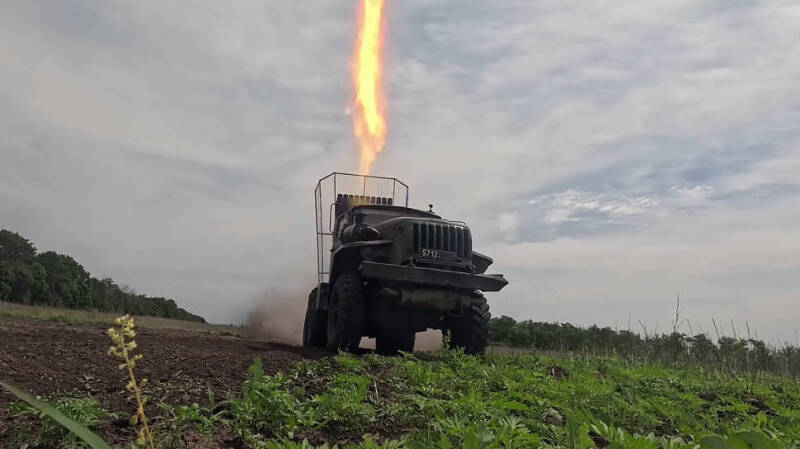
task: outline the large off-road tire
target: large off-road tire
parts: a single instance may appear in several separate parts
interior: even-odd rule
[[[342,351],[356,352],[359,346],[360,340],[366,329],[367,304],[366,291],[363,281],[360,276],[350,273],[339,275],[334,284],[331,292],[327,320],[327,347],[333,351],[344,350]]]
[[[307,310],[305,318],[303,334],[303,346],[308,347],[318,347],[322,348],[326,347],[327,331],[327,310],[315,310],[313,309],[317,296],[318,289],[315,287],[309,295]],[[322,284],[322,298],[324,298],[327,292],[327,284]]]
[[[415,333],[406,331],[407,332],[396,332],[388,336],[380,336],[376,337],[376,353],[383,355],[397,355],[399,351],[411,353],[413,351],[415,340]]]
[[[483,354],[488,344],[489,321],[491,316],[489,312],[489,308],[485,298],[481,295],[475,295],[468,304],[464,304],[462,316],[448,318],[445,332],[449,331],[450,335],[450,345],[453,347],[461,347],[466,354],[475,355]]]

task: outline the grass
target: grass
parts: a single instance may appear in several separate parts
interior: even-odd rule
[[[711,449],[756,447],[738,441],[763,440],[758,446],[800,448],[800,387],[791,379],[767,375],[743,378],[697,368],[675,369],[634,364],[612,359],[562,359],[532,355],[491,355],[479,359],[449,350],[430,355],[395,357],[341,355],[321,360],[300,362],[289,372],[266,376],[259,360],[254,361],[241,395],[220,402],[210,396],[208,404],[168,408],[170,417],[157,425],[156,432],[161,434],[162,447],[180,448],[181,434],[190,430],[207,436],[209,440],[222,431],[235,435],[244,447],[280,449],[326,447],[325,443],[356,448],[525,448],[530,447],[584,449],[591,447],[626,449],[687,449],[701,443]]]
[[[130,426],[140,426],[137,444],[166,449],[187,447],[199,442],[185,435],[200,435],[210,445],[220,442],[219,435],[227,435],[227,445],[260,449],[326,448],[383,449],[463,448],[474,449],[516,448],[617,449],[800,449],[800,385],[795,378],[756,371],[741,377],[725,369],[694,365],[668,367],[609,357],[556,357],[533,354],[492,354],[475,358],[457,350],[444,350],[434,353],[394,357],[341,355],[296,363],[288,372],[266,375],[260,359],[254,360],[240,394],[220,401],[210,393],[206,405],[154,404],[166,412],[150,426],[155,437],[145,442],[143,402],[137,395],[138,411]],[[54,412],[40,402],[17,394],[36,408],[13,404],[17,417],[37,415],[43,419],[39,432],[21,426],[16,438],[23,447],[84,447],[82,442],[47,419],[67,425],[76,423],[95,430],[111,418],[93,398],[56,398]],[[116,347],[134,350],[133,332],[125,332],[125,317],[118,322],[127,338],[114,340]],[[129,389],[135,393],[137,384],[131,372]],[[136,359],[122,355],[130,369]]]
[[[120,314],[115,312],[105,312],[25,305],[0,301],[0,317],[27,318],[50,321],[66,325],[77,324],[104,324],[113,325]],[[249,336],[248,328],[240,326],[203,323],[146,316],[136,316],[136,324],[138,328],[159,329],[174,329],[222,335]]]
[[[226,412],[195,419],[196,425],[207,433],[221,427],[233,428],[247,447],[292,448],[304,440],[319,444],[337,441],[348,447],[425,448],[507,448],[544,447],[563,448],[614,447],[619,449],[688,447],[714,435],[734,438],[741,431],[755,431],[786,447],[800,447],[800,387],[790,379],[764,375],[757,378],[738,379],[722,373],[695,368],[673,369],[631,364],[611,359],[557,359],[532,355],[490,355],[484,359],[466,356],[456,351],[443,351],[434,355],[397,358],[340,356],[324,360],[299,362],[292,372],[267,377],[256,360],[241,396],[232,399]]]
[[[33,424],[20,426],[17,431],[16,438],[17,447],[42,447],[77,448],[93,447],[99,449],[108,447],[93,431],[99,427],[102,419],[113,415],[101,408],[99,403],[93,398],[62,398],[57,400],[52,404],[45,403],[11,386],[3,384],[2,386],[27,402],[23,403],[12,403],[9,407],[14,418]]]
[[[608,327],[602,328],[597,326],[577,327],[567,323],[555,323],[526,321],[517,322],[512,318],[504,316],[490,320],[490,334],[494,342],[517,348],[577,354],[595,357],[619,357],[627,360],[670,367],[691,365],[727,370],[734,375],[767,372],[777,375],[800,378],[800,348],[786,343],[776,345],[751,337],[749,325],[745,326],[748,334],[737,336],[733,323],[734,337],[724,336],[717,331],[716,339],[705,333],[694,333],[690,326],[689,333],[681,332],[681,323],[688,323],[688,319],[682,319],[678,302],[672,333],[649,332],[642,324],[643,336],[627,330],[615,330]]]

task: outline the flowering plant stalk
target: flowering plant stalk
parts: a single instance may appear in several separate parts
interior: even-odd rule
[[[142,424],[136,441],[137,446],[155,449],[153,438],[144,409],[147,399],[142,395],[142,390],[147,382],[147,378],[137,382],[134,372],[135,364],[144,357],[140,354],[133,354],[137,346],[134,337],[136,336],[134,319],[127,314],[115,320],[119,328],[109,328],[107,333],[113,343],[107,353],[125,360],[118,367],[122,370],[127,370],[129,381],[126,388],[133,393],[137,404],[137,411],[130,421],[132,425]]]

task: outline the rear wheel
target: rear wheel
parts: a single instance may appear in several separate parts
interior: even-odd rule
[[[378,336],[376,339],[376,353],[383,355],[395,355],[400,351],[411,353],[413,351],[415,340],[415,332],[397,332],[389,336]]]
[[[484,353],[488,343],[488,334],[490,315],[488,305],[485,298],[481,295],[476,295],[469,304],[465,304],[463,308],[463,312],[461,317],[450,317],[447,321],[447,329],[450,333],[450,345],[454,347],[461,347],[466,354],[476,355]]]
[[[314,288],[309,295],[303,333],[303,346],[310,347],[326,347],[327,311],[323,309],[315,309],[318,288]],[[327,292],[327,284],[322,284],[321,300],[323,300]]]
[[[341,350],[354,352],[358,349],[361,337],[366,329],[366,314],[367,310],[366,293],[363,281],[360,276],[347,273],[338,276],[331,292],[327,318],[327,345],[330,350],[335,351]]]

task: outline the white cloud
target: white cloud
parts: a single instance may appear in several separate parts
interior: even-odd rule
[[[793,325],[793,311],[797,309],[796,292],[790,279],[800,266],[800,238],[791,222],[800,219],[800,204],[795,200],[790,208],[766,204],[745,213],[733,215],[726,211],[690,216],[672,216],[655,224],[644,233],[607,235],[601,238],[563,238],[541,242],[509,242],[495,244],[485,250],[495,258],[498,271],[505,272],[511,282],[493,312],[553,320],[565,320],[587,324],[601,321],[608,325],[625,322],[629,314],[654,326],[656,321],[666,324],[676,293],[680,292],[685,313],[696,323],[709,325],[712,318],[726,322],[733,318],[739,326],[746,320],[764,336],[775,342],[788,337]],[[751,225],[764,217],[771,217],[755,228]]]
[[[515,212],[508,212],[498,215],[498,227],[500,231],[509,234],[516,234],[519,228],[520,222],[519,215]]]
[[[701,200],[707,198],[715,193],[716,189],[714,186],[708,185],[699,185],[692,187],[688,187],[672,186],[670,190],[675,193],[679,196],[689,199],[697,199]]]
[[[800,138],[800,46],[796,45],[800,11],[794,0],[745,3],[654,0],[649,2],[590,0],[573,4],[555,1],[445,2],[413,0],[391,3],[386,64],[389,123],[388,145],[375,165],[376,174],[394,175],[410,182],[412,206],[433,203],[447,217],[471,224],[477,247],[495,258],[499,270],[510,270],[511,287],[494,298],[497,311],[551,319],[599,320],[601,325],[626,317],[625,308],[638,299],[635,312],[649,320],[658,315],[656,298],[673,298],[672,286],[691,285],[694,303],[706,318],[725,297],[735,298],[723,309],[732,317],[748,316],[756,303],[764,316],[790,300],[785,290],[756,300],[757,292],[791,284],[800,265],[794,256],[797,218],[783,213],[795,206]],[[95,273],[111,275],[147,293],[172,296],[182,305],[220,321],[238,320],[258,293],[298,273],[314,275],[312,182],[329,171],[353,169],[357,161],[347,106],[351,101],[349,63],[356,11],[331,2],[280,3],[247,1],[231,5],[210,1],[185,3],[6,3],[0,10],[0,225],[23,233],[45,248],[69,252]],[[545,291],[560,292],[547,311],[510,306]],[[793,332],[784,322],[775,331]],[[298,292],[311,288],[296,280]]]
[[[628,197],[624,196],[614,197],[607,193],[595,194],[572,190],[571,189],[551,196],[534,199],[532,204],[539,203],[546,199],[550,202],[550,208],[546,212],[543,220],[549,223],[558,224],[568,221],[580,220],[576,215],[582,212],[594,212],[602,214],[610,220],[621,220],[627,217],[649,214],[657,214],[657,201],[644,195]]]

